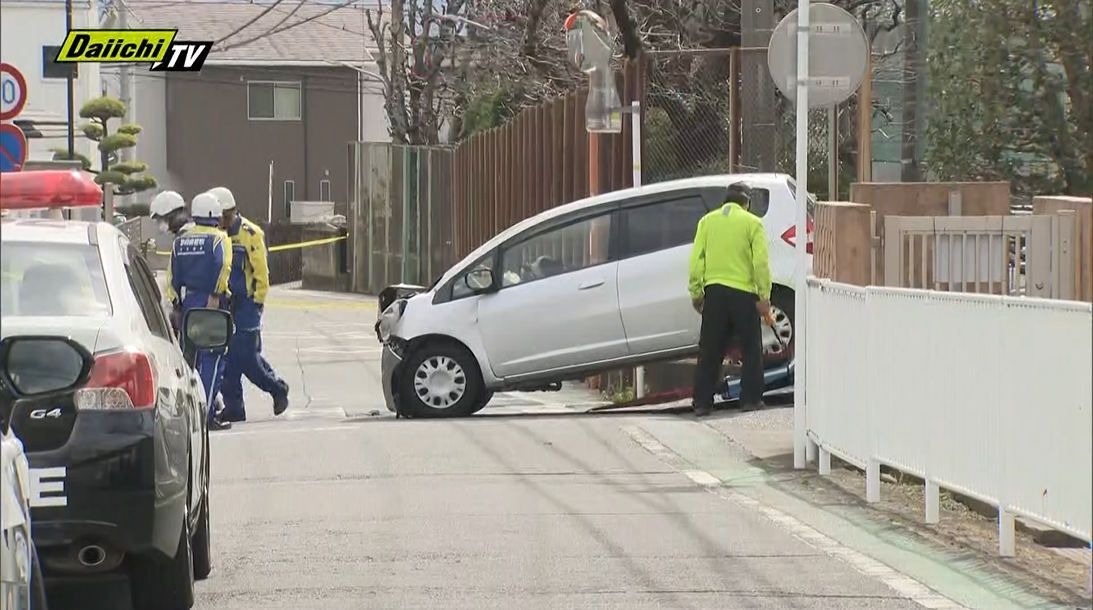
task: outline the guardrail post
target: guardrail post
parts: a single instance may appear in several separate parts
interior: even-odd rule
[[[870,459],[867,463],[866,472],[866,499],[867,503],[877,503],[880,499],[880,488],[881,484],[880,471],[880,462],[874,459]]]
[[[822,445],[818,445],[818,470],[820,475],[827,476],[831,474],[831,453],[825,449]]]
[[[931,480],[927,477],[925,481],[925,503],[924,508],[925,518],[925,522],[929,524],[935,524],[939,522],[940,518],[940,486],[935,482]]]
[[[1015,554],[1015,516],[1005,508],[1005,501],[999,497],[998,522],[999,548],[999,554],[1004,557],[1013,557]]]

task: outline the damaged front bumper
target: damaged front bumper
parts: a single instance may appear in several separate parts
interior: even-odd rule
[[[384,343],[381,354],[381,384],[385,405],[390,412],[394,413],[398,412],[396,401],[395,390],[396,376],[403,359],[400,355],[390,343]]]

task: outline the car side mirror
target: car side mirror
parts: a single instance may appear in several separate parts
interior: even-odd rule
[[[7,432],[16,400],[72,390],[87,383],[94,360],[92,354],[80,344],[66,337],[50,336],[21,336],[7,338],[0,342],[0,378],[4,387],[0,401],[0,426],[3,432]]]
[[[200,350],[215,350],[224,348],[229,344],[234,331],[232,316],[228,311],[208,308],[194,308],[186,312],[182,322],[183,352],[187,361],[192,365],[196,357],[196,352]]]
[[[477,268],[467,273],[464,277],[465,284],[475,293],[480,293],[488,291],[492,289],[494,281],[492,270],[485,268]]]

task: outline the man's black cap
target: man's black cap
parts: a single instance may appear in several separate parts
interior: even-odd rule
[[[735,203],[745,207],[749,206],[752,196],[752,192],[751,188],[744,184],[740,183],[734,183],[728,186],[725,198],[725,203]]]

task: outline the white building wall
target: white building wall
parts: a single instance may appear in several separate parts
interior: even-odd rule
[[[13,65],[22,72],[27,81],[28,100],[23,112],[26,118],[38,118],[48,114],[52,120],[67,120],[67,88],[65,79],[44,79],[42,71],[42,46],[60,46],[67,34],[64,0],[3,0],[0,4],[0,61]],[[85,102],[100,95],[100,72],[98,64],[79,64],[79,75],[74,88],[74,108],[77,126],[80,124],[79,109]],[[47,160],[52,158],[51,148],[67,148],[65,128],[57,125],[46,130],[47,138],[30,140],[30,158],[34,160]],[[98,28],[97,3],[75,0],[73,4],[73,28]],[[75,150],[93,158],[97,157],[94,143],[88,142],[77,129]]]

